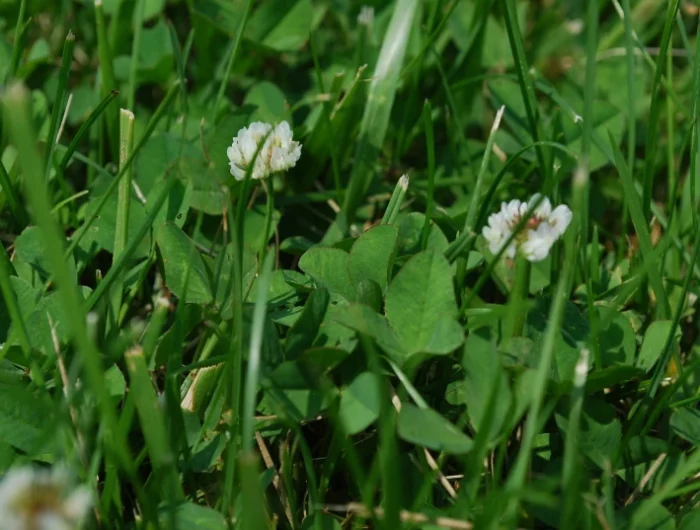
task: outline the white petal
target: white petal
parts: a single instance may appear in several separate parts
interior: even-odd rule
[[[546,219],[550,214],[552,210],[551,204],[548,198],[544,197],[540,202],[534,212],[534,216],[540,219]],[[528,208],[534,205],[541,195],[538,193],[533,195],[528,204]]]
[[[66,516],[77,523],[83,520],[87,514],[92,504],[92,494],[87,488],[83,487],[74,490],[64,503],[64,512]]]
[[[557,237],[561,237],[568,227],[572,219],[573,214],[572,213],[568,206],[562,204],[556,207],[548,217],[548,224],[553,228],[557,235]]]
[[[528,230],[526,240],[521,246],[521,251],[528,261],[540,261],[546,258],[549,253],[552,246],[556,240],[556,234],[552,228],[546,223],[541,223],[536,230]]]

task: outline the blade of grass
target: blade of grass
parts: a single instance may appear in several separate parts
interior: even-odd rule
[[[505,16],[506,27],[520,87],[523,101],[526,110],[531,136],[535,142],[546,139],[537,104],[533,82],[529,72],[522,35],[520,31],[517,15],[515,0],[502,0]],[[551,181],[552,173],[551,154],[539,144],[536,150],[539,165],[544,176],[545,185]]]
[[[119,172],[112,180],[97,204],[95,209],[71,238],[70,244],[65,253],[66,256],[70,256],[94,221],[99,215],[102,209],[130,167],[138,153],[150,138],[160,121],[169,109],[174,97],[177,95],[180,85],[177,80],[172,86],[148,123],[142,137],[139,140],[128,158],[120,168]]]
[[[689,179],[690,181],[690,192],[691,214],[693,222],[693,228],[696,233],[700,228],[698,221],[698,199],[697,195],[696,184],[700,179],[700,73],[700,39],[696,38],[695,59],[693,69],[693,100],[692,119],[693,127],[691,145],[691,159]],[[698,16],[698,24],[700,24],[700,13]]]
[[[353,168],[343,203],[342,210],[346,217],[348,225],[353,224],[356,210],[363,199],[373,180],[373,166],[381,150],[387,133],[391,111],[398,87],[400,70],[408,44],[413,18],[420,3],[416,0],[397,0],[388,29],[384,37],[377,64],[369,89],[359,134],[359,142],[355,154]]]
[[[9,206],[13,216],[18,225],[25,226],[29,223],[28,215],[21,200],[12,183],[5,167],[0,159],[0,187],[7,200]]]
[[[129,208],[131,197],[131,188],[132,172],[130,166],[119,181],[115,230],[112,265],[118,260],[127,244],[128,239]],[[120,169],[130,157],[133,147],[134,125],[135,119],[132,111],[125,109],[120,109],[120,150],[119,157]],[[112,313],[117,323],[122,301],[123,289],[122,280],[118,278],[115,282],[112,298]]]
[[[254,307],[244,391],[244,397],[242,413],[242,447],[244,452],[252,452],[254,445],[254,430],[256,402],[260,378],[261,360],[261,354],[266,316],[268,295],[270,291],[270,281],[275,258],[272,254],[268,254],[262,266],[261,273],[258,280],[256,301]]]
[[[144,15],[146,0],[137,0],[134,9],[134,17],[133,24],[134,30],[132,40],[131,60],[130,63],[127,103],[126,108],[131,109],[135,109],[135,95],[137,87],[138,77],[137,78],[140,51],[141,47],[141,39],[144,19]]]
[[[70,74],[75,43],[75,36],[70,30],[65,39],[62,57],[61,67],[59,73],[57,86],[50,121],[48,137],[48,144],[44,161],[44,180],[48,185],[50,171],[53,166],[53,159],[58,137],[58,133],[61,119],[64,109],[64,102],[66,89]],[[57,172],[56,176],[65,194],[70,194],[70,189],[68,185],[64,180],[62,172]]]
[[[136,346],[125,353],[125,363],[129,374],[130,392],[133,396],[136,408],[153,470],[156,475],[163,490],[163,496],[170,501],[174,501],[184,498],[184,494],[172,449],[169,443],[162,409],[159,404],[151,379],[141,346]]]
[[[230,53],[227,60],[226,65],[218,92],[215,100],[210,119],[212,123],[215,123],[217,114],[221,105],[234,63],[239,51],[240,45],[252,10],[253,0],[248,0],[246,6],[244,13],[237,30],[235,34],[235,39],[232,45]]]
[[[564,462],[562,481],[564,504],[561,517],[560,528],[573,528],[576,518],[576,514],[580,501],[580,478],[581,466],[579,449],[580,423],[585,392],[585,386],[588,369],[588,360],[589,354],[588,350],[582,349],[575,370],[573,389],[570,399],[570,410],[566,435],[565,439]]]
[[[610,132],[609,139],[612,147],[615,164],[620,175],[625,197],[629,208],[632,221],[638,236],[641,254],[644,261],[649,260],[653,250],[647,220],[644,213],[644,206],[641,202],[633,180],[630,174],[623,156],[613,137]],[[657,300],[657,310],[661,319],[665,319],[669,312],[669,306],[665,290],[658,269],[649,265],[650,273],[648,277]]]
[[[117,89],[117,85],[113,65],[113,58],[111,50],[110,50],[103,5],[103,0],[94,0],[96,33],[97,37],[98,54],[100,65],[100,84],[103,98],[106,98],[113,90]],[[118,120],[116,112],[109,108],[105,110],[105,118],[107,134],[109,142],[111,154],[114,159],[118,159]]]
[[[409,179],[407,175],[403,175],[397,183],[391,196],[384,215],[380,224],[393,224],[398,216],[404,200],[409,184]]]
[[[119,93],[116,89],[109,93],[91,113],[85,121],[80,127],[68,146],[59,164],[58,170],[61,174],[64,172],[72,158],[80,142],[84,136],[90,129],[93,123],[100,117],[107,107],[108,105],[112,103]]]
[[[422,229],[421,238],[421,248],[425,249],[427,245],[430,228],[431,219],[435,206],[435,199],[434,195],[435,191],[435,152],[434,129],[432,119],[432,110],[429,100],[426,99],[423,107],[423,122],[425,134],[428,168],[427,166],[428,176],[427,201],[424,224]]]
[[[643,218],[647,223],[650,221],[652,196],[657,150],[662,98],[660,97],[661,85],[661,80],[671,39],[675,16],[681,0],[673,0],[668,3],[668,8],[656,64],[656,69],[651,91],[651,105],[647,122],[647,128],[645,162],[643,181],[643,194],[641,203]]]
[[[13,46],[8,69],[6,73],[5,83],[6,85],[15,78],[19,63],[21,51],[24,49],[23,42],[23,37],[25,26],[27,0],[20,0],[18,15],[15,26]]]

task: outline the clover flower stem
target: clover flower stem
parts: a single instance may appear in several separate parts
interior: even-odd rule
[[[272,181],[270,181],[269,188],[265,180],[261,180],[260,182],[266,196],[266,205],[264,226],[261,249],[260,248],[259,263],[261,267],[265,259],[268,247],[269,238],[269,234],[272,224],[272,219],[274,208],[273,186]]]
[[[523,256],[517,254],[515,264],[515,280],[509,298],[509,314],[504,337],[507,341],[512,338],[521,336],[527,312],[525,305],[528,297],[531,271],[531,263]]]

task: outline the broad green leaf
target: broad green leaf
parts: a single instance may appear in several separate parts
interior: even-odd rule
[[[638,368],[648,371],[653,367],[663,352],[667,340],[669,335],[673,329],[673,322],[666,320],[658,320],[651,323],[645,333],[640,352],[636,364]],[[676,333],[676,338],[680,337],[680,329]]]
[[[460,346],[463,340],[463,333],[456,322],[457,308],[453,287],[451,268],[447,261],[442,255],[431,250],[416,255],[408,261],[390,284],[385,299],[385,311],[390,324],[408,354],[423,353],[445,354]]]
[[[213,299],[212,291],[208,275],[203,261],[191,239],[179,228],[173,222],[167,222],[158,229],[157,240],[165,270],[165,282],[168,288],[179,298],[186,302],[193,303],[210,303]]]
[[[17,385],[0,384],[0,439],[16,448],[33,456],[50,447],[56,441],[54,419],[55,415],[51,402],[40,399],[24,387]]]
[[[303,351],[311,346],[317,335],[321,324],[325,317],[329,302],[329,294],[326,288],[321,288],[312,292],[305,305],[302,313],[288,333],[286,341],[286,358],[292,360],[298,357]]]
[[[608,366],[617,364],[620,365],[633,365],[635,356],[636,344],[635,334],[629,321],[626,317],[613,309],[605,306],[598,306],[599,332],[599,342],[604,365]]]
[[[579,450],[600,468],[604,470],[614,458],[622,438],[622,427],[620,421],[616,416],[615,410],[608,403],[588,397],[583,406],[579,438]],[[566,436],[568,428],[568,414],[564,412],[555,414],[556,423]]]
[[[287,118],[288,113],[286,107],[284,94],[277,85],[267,81],[261,81],[250,88],[245,96],[244,103],[257,107],[250,120],[257,120],[270,123],[274,125]]]
[[[398,434],[405,441],[434,450],[452,454],[463,454],[469,452],[473,445],[473,441],[437,412],[431,409],[422,409],[410,404],[403,404],[398,417]]]
[[[262,3],[258,9],[254,12],[248,24],[246,37],[276,51],[293,51],[298,49],[307,41],[313,22],[313,6],[310,0],[279,0],[272,3]]]
[[[114,247],[118,198],[116,193],[112,193],[106,202],[95,220],[85,234],[82,244],[86,245],[93,240],[101,248],[111,253]],[[143,204],[132,194],[129,205],[129,216],[127,234],[127,241],[131,242],[144,222],[147,214]],[[134,259],[144,258],[150,253],[152,242],[150,230],[139,244],[132,257]],[[96,196],[87,204],[86,215],[92,215],[101,198]]]
[[[363,304],[349,304],[344,310],[336,313],[335,320],[341,324],[360,333],[365,334],[373,338],[381,348],[397,360],[400,361],[405,357],[405,351],[391,327],[384,317]]]
[[[683,408],[676,411],[671,415],[670,422],[670,426],[676,434],[685,440],[690,442],[695,445],[700,445],[700,411],[689,408]]]
[[[468,336],[463,348],[462,365],[465,371],[464,386],[464,395],[468,413],[476,430],[479,431],[481,425],[487,421],[490,425],[490,438],[498,436],[511,408],[512,394],[508,381],[500,360],[500,355],[496,348],[496,340],[491,335],[491,328],[481,328]],[[490,418],[485,418],[492,392],[498,379],[498,384],[495,405]]]
[[[347,434],[354,435],[364,430],[378,418],[380,409],[380,398],[379,385],[383,383],[373,372],[362,372],[341,392],[339,415]]]
[[[175,515],[176,525],[173,530],[189,530],[193,529],[204,530],[226,530],[227,526],[225,518],[218,512],[210,508],[204,507],[191,502],[187,502],[179,505],[175,509]],[[171,510],[169,506],[164,505],[159,508],[159,518],[164,527],[169,524]]]
[[[313,278],[317,285],[326,287],[331,293],[341,296],[349,301],[354,300],[355,294],[355,289],[351,282],[348,270],[349,257],[348,253],[338,249],[321,247],[314,247],[303,255],[299,262],[300,269]]]
[[[673,515],[662,505],[656,505],[650,509],[648,514],[644,519],[637,524],[629,526],[632,521],[632,517],[642,501],[626,506],[616,513],[617,525],[618,528],[627,528],[637,530],[676,530],[676,525]]]
[[[700,527],[700,509],[696,508],[690,512],[685,515],[680,521],[678,526],[678,530],[694,530]]]
[[[425,214],[418,212],[412,212],[408,214],[400,214],[396,223],[399,229],[399,236],[398,245],[401,254],[414,254],[420,251],[422,232],[425,220]],[[426,250],[432,250],[438,253],[444,253],[449,246],[449,242],[440,228],[432,221],[431,221]]]
[[[36,226],[30,226],[23,231],[15,240],[15,251],[18,259],[28,266],[42,281],[46,281],[50,275],[48,263],[44,255],[44,246],[43,239],[40,228]],[[77,273],[72,255],[68,261],[69,268],[74,277],[77,278]]]
[[[392,225],[379,225],[363,233],[355,242],[352,247],[348,265],[350,277],[355,287],[364,280],[373,280],[385,291],[393,262],[398,236],[398,230]]]
[[[588,321],[573,303],[569,302],[565,306],[562,326],[556,339],[555,354],[555,362],[553,368],[553,379],[559,381],[569,381],[573,379],[575,366],[580,356],[580,350],[589,338],[590,330]],[[527,318],[527,334],[539,347],[547,324],[551,299],[547,297],[541,297],[536,300],[536,307],[529,312]]]

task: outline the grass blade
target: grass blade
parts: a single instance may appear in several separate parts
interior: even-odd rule
[[[407,47],[414,16],[420,3],[416,0],[397,0],[390,23],[384,38],[377,64],[368,93],[367,102],[360,127],[359,142],[355,155],[354,164],[342,208],[349,226],[354,220],[355,212],[370,186],[373,179],[373,166],[381,150],[387,133],[391,111],[398,87],[400,70]]]

